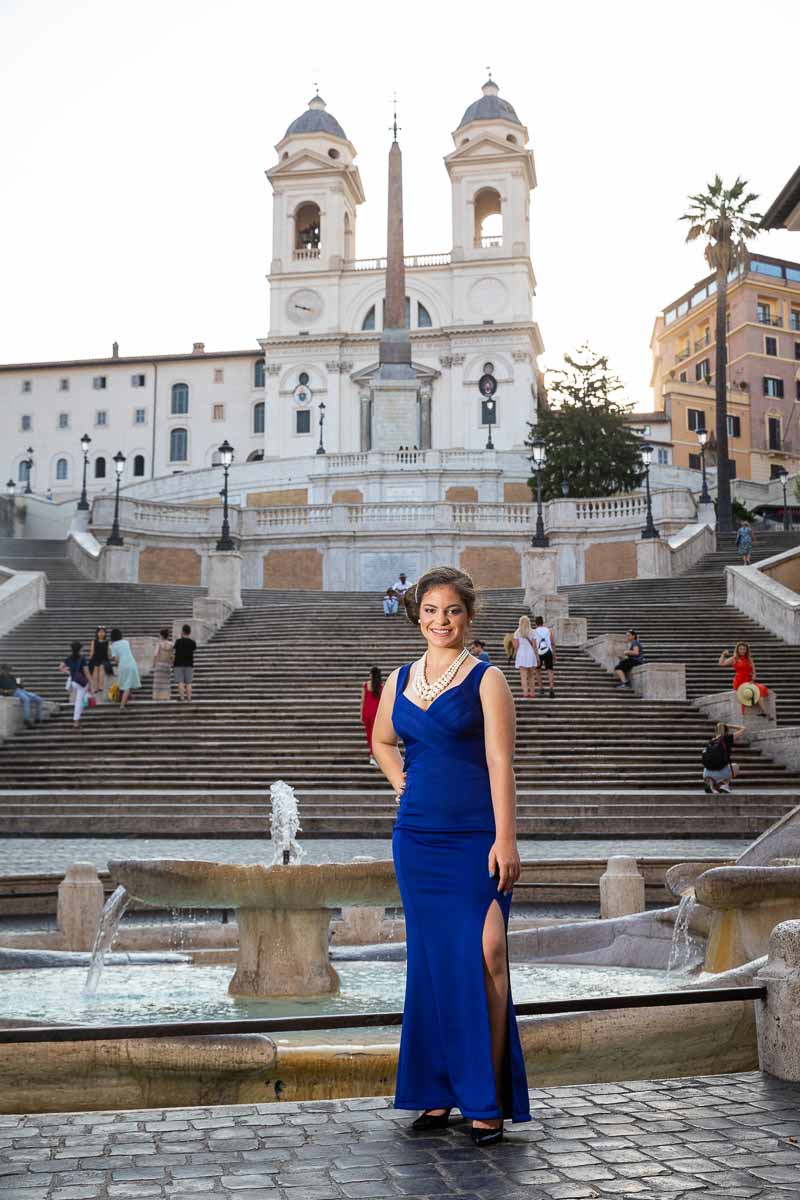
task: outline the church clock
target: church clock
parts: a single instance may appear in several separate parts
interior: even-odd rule
[[[317,320],[321,314],[323,306],[321,296],[315,291],[311,289],[299,289],[289,296],[287,302],[287,316],[294,323],[301,326],[308,326]]]

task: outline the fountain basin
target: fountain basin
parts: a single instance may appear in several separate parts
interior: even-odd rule
[[[160,859],[156,860],[121,860],[108,863],[112,878],[134,898],[142,902],[172,908],[215,907],[236,909],[239,937],[237,967],[228,989],[232,995],[259,998],[324,995],[338,990],[339,978],[329,959],[330,922],[332,910],[343,907],[371,907],[398,904],[400,898],[392,862],[371,861],[342,864],[239,865],[197,860]]]
[[[712,916],[705,962],[705,971],[715,973],[735,967],[767,954],[770,933],[777,924],[800,917],[800,867],[738,866],[712,868],[698,878],[695,887],[696,899],[712,911]]]

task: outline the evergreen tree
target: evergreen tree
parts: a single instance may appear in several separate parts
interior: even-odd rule
[[[566,368],[547,373],[547,405],[539,415],[538,425],[531,427],[530,447],[534,435],[542,437],[546,448],[546,458],[542,473],[543,500],[562,498],[562,482],[567,481],[570,495],[576,497],[603,497],[636,489],[645,477],[640,452],[641,440],[624,420],[631,407],[616,400],[614,394],[622,389],[621,380],[609,369],[607,356],[597,356],[584,344],[574,356],[565,353]],[[535,493],[536,476],[528,481]]]

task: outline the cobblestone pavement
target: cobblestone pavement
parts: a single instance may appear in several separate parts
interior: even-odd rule
[[[265,838],[158,839],[154,838],[7,838],[0,841],[0,874],[44,873],[62,871],[74,861],[91,861],[99,869],[106,869],[109,858],[163,857],[208,859],[225,862],[258,863],[271,858],[271,846],[265,832]],[[640,838],[608,840],[580,839],[522,839],[519,844],[521,856],[526,859],[543,860],[575,857],[606,858],[613,854],[626,853],[637,856],[666,856],[689,860],[707,855],[737,857],[751,843],[747,840],[728,838]],[[366,855],[381,859],[391,859],[391,841],[387,839],[305,838],[302,843],[309,863],[348,861],[356,855]]]
[[[99,1113],[0,1116],[0,1195],[5,1200],[133,1200],[148,1197],[182,1200],[222,1197],[237,1200],[377,1200],[387,1197],[446,1198],[450,1200],[569,1200],[626,1195],[674,1200],[783,1200],[800,1197],[800,1084],[788,1084],[754,1073],[689,1079],[588,1085],[534,1090],[531,1094],[534,1119],[529,1125],[507,1126],[507,1141],[491,1150],[477,1151],[465,1137],[466,1125],[453,1119],[450,1131],[419,1137],[408,1132],[410,1115],[392,1110],[389,1099],[371,1099]]]

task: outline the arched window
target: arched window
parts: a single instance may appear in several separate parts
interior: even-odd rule
[[[429,312],[425,306],[422,303],[418,303],[418,327],[432,327],[432,320]]]
[[[221,455],[219,449],[215,449],[212,453],[211,458],[211,466],[219,466],[222,460]]]
[[[145,457],[141,454],[134,455],[133,464],[133,477],[144,477],[145,471]]]
[[[257,359],[254,365],[254,387],[259,388],[263,388],[265,385],[265,361],[263,358]]]
[[[321,239],[321,220],[319,206],[313,202],[307,202],[300,205],[295,213],[295,244],[294,248],[296,257],[318,257]]]
[[[28,460],[24,460],[20,462],[18,469],[18,481],[22,483],[27,483],[29,478],[30,469],[28,465]]]
[[[68,478],[68,463],[67,459],[62,457],[57,460],[56,469],[56,481],[66,481]]]
[[[263,449],[250,452],[248,455],[246,461],[249,462],[263,461],[264,455]]]
[[[171,389],[171,415],[186,415],[189,411],[189,391],[188,384],[184,383],[174,383]]]
[[[374,303],[368,311],[363,319],[361,329],[364,330],[375,330],[376,311]]]
[[[265,404],[263,401],[255,404],[253,410],[253,434],[263,434],[265,430]]]
[[[169,454],[170,462],[183,462],[187,461],[188,455],[188,434],[186,428],[173,428],[170,432],[170,452]]]
[[[499,192],[492,188],[483,188],[474,196],[474,240],[476,248],[488,248],[502,245],[503,237],[502,202]]]
[[[104,479],[106,476],[106,461],[104,457],[100,456],[95,459],[94,468],[94,477],[97,479]]]

